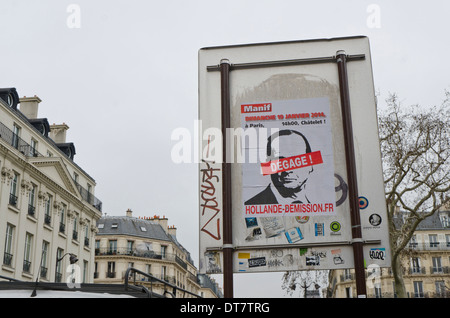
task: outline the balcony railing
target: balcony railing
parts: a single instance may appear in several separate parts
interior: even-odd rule
[[[28,157],[42,157],[43,155],[39,153],[36,149],[22,139],[16,134],[6,126],[2,123],[0,121],[0,138],[4,140],[9,144],[20,151],[22,154]]]
[[[4,265],[11,266],[12,262],[13,255],[5,252],[4,254],[4,258],[3,263]]]
[[[408,274],[411,275],[418,274],[418,275],[422,274],[426,274],[426,270],[425,267],[412,267],[408,269]]]
[[[106,271],[106,277],[109,278],[115,278],[116,276],[116,272],[112,272],[108,271],[107,273]]]
[[[59,232],[64,233],[65,233],[65,224],[64,223],[60,223],[59,230]]]
[[[168,261],[175,262],[179,265],[185,269],[187,269],[187,263],[181,259],[178,255],[165,253],[163,254],[157,253],[153,251],[144,251],[132,250],[128,248],[114,248],[112,249],[107,247],[105,248],[95,248],[95,256],[109,256],[113,255],[126,256],[130,256],[147,258],[159,260],[164,260]]]
[[[55,275],[55,282],[58,283],[62,281],[62,273],[56,272]]]
[[[27,273],[30,273],[31,263],[30,261],[24,260],[23,263],[23,271]]]
[[[45,214],[44,219],[44,223],[48,225],[51,225],[51,215],[47,214]]]
[[[29,204],[28,207],[28,215],[33,216],[35,215],[35,208],[34,206]]]
[[[40,271],[40,277],[42,278],[46,278],[47,276],[48,269],[45,267],[41,266]]]
[[[412,242],[407,245],[407,246],[410,250],[425,251],[450,251],[450,242],[426,242],[416,243]]]
[[[17,201],[18,197],[15,195],[14,194],[10,193],[9,200],[9,204],[13,206],[17,206]]]
[[[90,204],[99,211],[101,212],[102,210],[102,202],[86,189],[73,179],[73,180],[77,187],[83,199],[84,200]]]
[[[430,273],[433,274],[449,274],[450,272],[450,267],[448,266],[443,266],[437,267],[431,266],[430,269]]]

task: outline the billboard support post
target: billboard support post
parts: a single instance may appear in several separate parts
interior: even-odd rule
[[[340,50],[336,52],[336,60],[338,68],[342,116],[345,144],[346,164],[348,181],[349,197],[351,219],[352,231],[352,242],[354,259],[354,263],[357,294],[361,298],[366,298],[366,288],[364,267],[363,244],[360,216],[358,192],[353,134],[351,114],[347,67],[347,56],[345,51]]]
[[[233,298],[233,253],[232,230],[232,225],[231,172],[231,164],[227,159],[227,150],[228,138],[227,129],[230,128],[230,90],[229,81],[230,63],[228,59],[221,59],[220,64],[221,92],[221,110],[222,142],[222,189],[223,211],[223,262],[224,298]]]

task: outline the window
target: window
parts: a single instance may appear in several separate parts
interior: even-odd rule
[[[88,283],[87,279],[88,275],[88,261],[84,260],[83,263],[83,277],[82,282],[84,283]]]
[[[88,221],[85,227],[85,231],[84,244],[86,247],[89,247],[90,229],[90,224]]]
[[[166,280],[166,282],[168,278],[167,275],[167,267],[165,266],[161,266],[161,278],[162,280]]]
[[[13,206],[17,207],[17,202],[18,198],[17,195],[18,178],[18,174],[14,172],[14,175],[12,181],[11,179],[10,192],[9,204]]]
[[[30,151],[29,156],[36,157],[38,152],[37,151],[37,143],[38,145],[37,141],[32,138],[31,141],[30,147]]]
[[[65,231],[65,221],[66,207],[63,203],[62,206],[60,213],[60,226],[59,231],[62,233],[66,232]]]
[[[411,259],[412,273],[420,273],[421,271],[420,263],[420,259],[418,257],[414,257]]]
[[[55,282],[61,282],[62,280],[62,261],[57,261],[56,266],[55,278]],[[57,260],[62,258],[61,257],[65,254],[64,253],[63,249],[59,248],[57,250]]]
[[[346,298],[352,298],[352,291],[351,287],[346,287],[345,292],[346,290]]]
[[[90,202],[88,203],[93,204],[93,198],[91,194],[92,194],[92,186],[89,184],[87,184],[87,202]]]
[[[134,242],[132,241],[127,241],[127,253],[131,255],[131,254],[133,251],[133,246]]]
[[[442,214],[441,213],[440,217],[442,225],[445,228],[449,228],[450,226],[450,219],[448,215]]]
[[[45,224],[50,225],[51,223],[51,208],[52,196],[50,195],[48,195],[48,199],[45,203],[44,209],[45,211],[45,215],[44,220]]]
[[[414,288],[414,297],[417,298],[422,298],[424,297],[423,288],[423,282],[421,281],[415,281],[413,282]]]
[[[3,264],[8,266],[12,266],[12,260],[13,256],[12,254],[13,246],[14,230],[14,226],[8,223],[7,226],[6,230],[5,247],[4,255]]]
[[[162,258],[166,258],[166,254],[167,246],[162,245],[161,248],[161,254]]]
[[[117,229],[118,227],[118,223],[113,223],[111,226],[112,229]]]
[[[429,237],[430,247],[438,247],[439,245],[439,243],[437,239],[437,235],[435,234],[429,234]]]
[[[35,210],[36,212],[35,203],[35,199],[36,185],[32,184],[32,187],[29,193],[28,210],[28,214],[31,216],[35,216]]]
[[[72,238],[77,241],[78,239],[78,216],[79,215],[75,214],[73,222],[73,231]]]
[[[110,240],[109,243],[109,248],[108,252],[109,254],[113,254],[117,253],[117,240]]]
[[[107,274],[107,278],[115,278],[115,262],[108,262]]]
[[[432,257],[432,273],[442,273],[443,271],[443,269],[441,263],[441,257]]]
[[[20,127],[15,124],[14,124],[13,128],[13,132],[12,145],[14,147],[17,149],[18,149],[19,143],[20,129],[21,131]]]
[[[416,239],[416,235],[413,235],[410,240],[409,245],[410,248],[416,248],[418,244]]]
[[[24,254],[23,269],[24,272],[30,273],[31,265],[31,255],[32,247],[33,235],[29,233],[26,233],[25,242]]]
[[[49,247],[49,243],[45,241],[43,241],[42,248],[42,254],[41,258],[42,258],[40,266],[40,277],[42,278],[46,278],[48,269],[47,267],[48,257]]]
[[[146,227],[142,226],[140,228],[142,232],[146,232],[147,231]]]
[[[446,286],[444,281],[435,281],[436,296],[440,298],[444,298],[446,296],[447,290]]]

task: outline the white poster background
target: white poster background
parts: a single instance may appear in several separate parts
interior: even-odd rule
[[[281,218],[282,222],[277,222],[274,218],[245,220],[244,202],[251,193],[257,193],[258,189],[245,189],[249,184],[244,176],[248,167],[244,164],[232,163],[232,194],[234,262],[233,272],[281,271],[286,270],[354,268],[353,259],[346,170],[337,67],[336,62],[307,64],[234,70],[230,74],[231,127],[242,128],[241,105],[245,103],[258,103],[312,99],[325,98],[329,99],[333,158],[334,162],[335,214],[310,217],[306,220],[299,215]],[[199,135],[201,140],[200,155],[207,148],[208,142],[203,133],[209,129],[221,129],[221,109],[220,72],[207,70],[207,66],[218,65],[223,58],[228,58],[231,64],[292,60],[334,56],[338,50],[344,50],[348,55],[364,53],[365,59],[349,62],[347,66],[348,74],[358,182],[358,192],[361,199],[360,215],[364,242],[364,261],[366,265],[390,266],[390,251],[380,153],[369,41],[365,36],[343,38],[255,44],[205,48],[199,51],[199,117],[201,124]],[[200,272],[222,272],[222,209],[221,186],[222,176],[220,164],[210,163],[210,168],[200,159]],[[266,238],[262,223],[271,226],[274,231],[291,232],[291,243],[284,239],[282,234]],[[205,171],[211,168],[217,169],[205,180]],[[299,240],[300,234],[290,230],[300,227],[303,239]],[[263,187],[266,183],[262,178],[254,185]]]

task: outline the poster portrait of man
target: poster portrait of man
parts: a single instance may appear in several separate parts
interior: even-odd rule
[[[245,205],[273,204],[284,203],[309,203],[306,191],[308,178],[315,169],[311,166],[285,171],[281,171],[270,175],[271,183],[262,191],[246,201]],[[267,153],[268,161],[292,157],[304,154],[311,153],[311,147],[305,136],[296,130],[286,129],[277,132],[269,137],[267,143]]]

